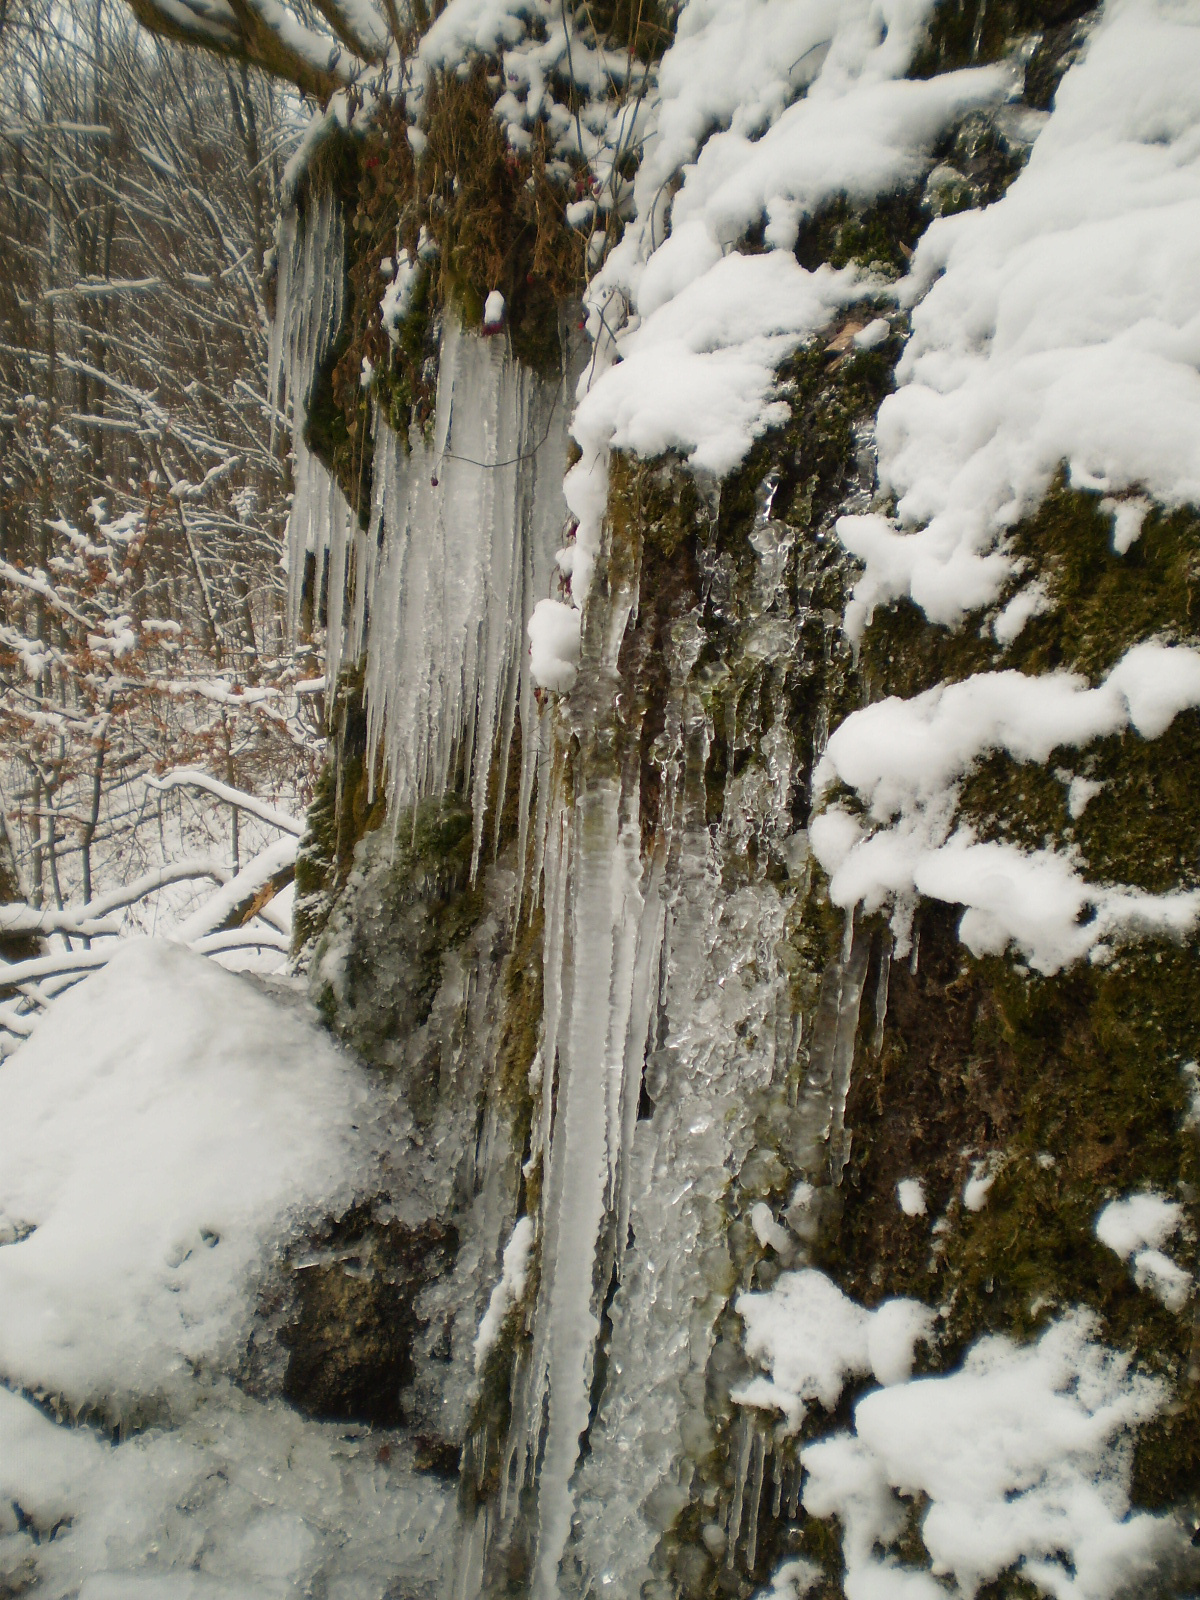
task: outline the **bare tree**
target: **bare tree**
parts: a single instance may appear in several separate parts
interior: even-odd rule
[[[234,786],[294,789],[311,766],[319,728],[293,684],[309,670],[286,650],[279,559],[290,489],[287,458],[266,397],[268,313],[264,282],[283,153],[296,132],[297,97],[258,75],[150,40],[113,0],[33,0],[0,34],[0,304],[0,755],[8,760],[35,904],[63,898],[63,871],[90,900],[95,854],[130,844],[147,808],[133,799],[132,777],[186,762],[203,762]]]

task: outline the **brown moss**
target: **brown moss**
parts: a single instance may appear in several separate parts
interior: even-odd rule
[[[313,446],[332,467],[348,496],[364,518],[369,495],[371,450],[367,393],[361,385],[365,359],[375,374],[369,388],[402,438],[411,425],[423,426],[431,415],[436,395],[438,334],[441,318],[451,313],[478,327],[486,294],[497,287],[505,295],[509,336],[515,356],[541,371],[556,370],[561,361],[559,310],[582,292],[585,240],[565,223],[564,204],[581,192],[582,178],[571,179],[572,193],[547,172],[553,154],[545,124],[536,124],[527,153],[513,151],[493,110],[497,91],[489,63],[480,60],[465,78],[453,73],[436,76],[427,95],[421,156],[414,154],[404,107],[398,102],[380,111],[363,141],[352,144],[353,174],[337,173],[338,191],[348,197],[348,305],[346,322],[319,399]],[[406,250],[415,262],[423,240],[427,246],[408,312],[391,337],[381,322],[379,304],[387,284],[380,263]]]

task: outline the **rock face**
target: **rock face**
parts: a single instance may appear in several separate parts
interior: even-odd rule
[[[1065,71],[1086,62],[1092,7],[1030,4],[937,6],[908,69],[913,80],[1007,56],[1020,72],[1009,102],[950,114],[907,185],[874,198],[831,198],[798,226],[794,256],[805,270],[861,268],[870,278],[779,366],[772,425],[719,481],[672,453],[611,450],[569,693],[532,681],[526,631],[537,602],[562,597],[567,420],[584,353],[565,312],[532,367],[443,312],[436,406],[405,438],[376,406],[371,480],[330,479],[303,447],[295,522],[343,677],[331,710],[335,750],[297,876],[303,950],[315,1003],[395,1093],[396,1141],[378,1188],[300,1263],[285,1393],[315,1415],[402,1424],[424,1472],[459,1473],[453,1595],[703,1596],[916,1594],[1087,1595],[1189,1591],[1200,1483],[1200,1405],[1191,1276],[1196,1264],[1198,714],[1191,672],[1200,523],[1186,493],[1136,496],[1060,455],[1010,502],[1001,542],[962,555],[1005,563],[953,617],[884,559],[902,473],[876,426],[914,325],[890,288],[933,218],[1005,203]],[[299,427],[342,316],[343,221],[315,176],[289,237],[281,336]],[[1106,1206],[1155,1196],[1141,1223],[1095,1231]],[[1012,712],[1028,681],[1065,699]],[[521,1218],[532,1221],[532,1254],[509,1248]]]

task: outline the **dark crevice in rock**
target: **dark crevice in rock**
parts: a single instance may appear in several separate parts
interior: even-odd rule
[[[392,1426],[403,1420],[402,1391],[411,1385],[414,1375],[413,1342],[423,1324],[415,1305],[421,1290],[450,1269],[459,1243],[455,1229],[433,1220],[412,1229],[395,1220],[381,1221],[363,1204],[336,1221],[293,1266],[298,1313],[276,1336],[289,1352],[283,1387],[285,1397],[307,1414],[320,1418]]]

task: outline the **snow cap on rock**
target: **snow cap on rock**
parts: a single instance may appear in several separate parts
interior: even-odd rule
[[[486,335],[494,335],[502,329],[505,322],[506,304],[503,294],[494,288],[488,295],[484,304],[482,332]]]

